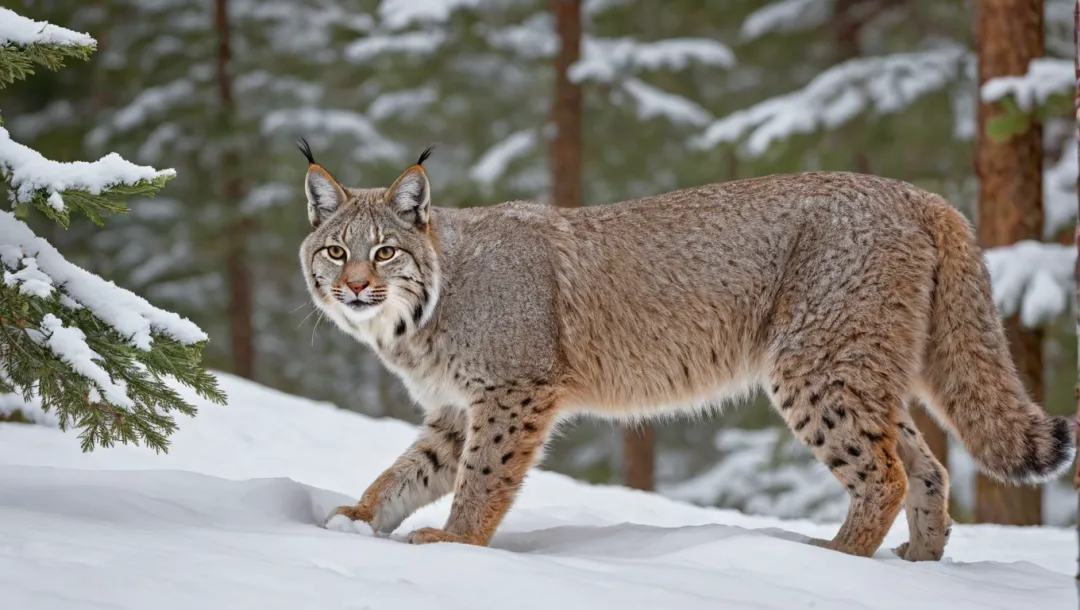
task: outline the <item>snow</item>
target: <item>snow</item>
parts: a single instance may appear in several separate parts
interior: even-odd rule
[[[1019,76],[1009,76],[993,78],[984,84],[981,89],[981,97],[984,102],[995,102],[1010,96],[1016,101],[1020,109],[1027,111],[1044,104],[1051,95],[1073,92],[1075,84],[1075,72],[1072,60],[1045,57],[1031,60],[1026,74]]]
[[[728,47],[714,40],[701,38],[679,38],[648,42],[643,42],[627,38],[607,39],[584,36],[582,44],[582,58],[570,67],[568,77],[575,82],[590,81],[610,82],[615,80],[624,72],[628,70],[636,72],[661,69],[682,70],[694,61],[703,65],[731,68],[735,63],[734,54]]]
[[[270,182],[256,185],[248,192],[241,204],[241,209],[246,213],[254,213],[263,211],[276,205],[285,205],[295,201],[298,194],[296,187],[278,182]]]
[[[559,47],[559,41],[554,32],[554,20],[553,15],[547,12],[532,15],[524,20],[519,24],[502,27],[485,32],[486,41],[496,49],[511,52],[526,60],[548,59],[554,57]]]
[[[481,0],[381,0],[378,9],[379,18],[382,25],[391,29],[401,29],[417,23],[444,23],[449,19],[454,11],[463,8],[475,8],[481,4]]]
[[[647,84],[637,78],[628,78],[622,84],[624,90],[636,101],[638,119],[643,120],[659,117],[665,118],[675,124],[684,124],[699,127],[707,125],[712,119],[712,115],[699,105],[684,97],[667,92]]]
[[[766,100],[713,122],[693,143],[700,148],[710,148],[722,143],[736,141],[746,136],[744,150],[752,156],[761,156],[773,142],[798,133],[810,133],[824,126],[835,127],[846,122],[864,110],[872,110],[882,114],[897,112],[922,96],[941,89],[953,81],[969,53],[959,46],[928,51],[852,59],[832,67],[818,75],[801,90]]]
[[[588,17],[593,17],[598,15],[609,9],[627,5],[632,0],[584,0],[582,7],[582,14]]]
[[[117,185],[135,185],[142,181],[151,181],[158,178],[175,176],[173,169],[159,170],[146,166],[139,166],[125,160],[116,153],[111,153],[94,162],[58,162],[47,159],[35,150],[13,141],[6,129],[0,127],[0,174],[10,184],[12,196],[16,202],[29,202],[36,192],[43,190],[51,196],[66,190],[84,190],[94,195]],[[57,202],[50,199],[50,205],[56,208]]]
[[[985,251],[985,257],[992,280],[992,289],[994,302],[1001,316],[1011,316],[1019,311],[1022,325],[1035,328],[1064,314],[1071,302],[1073,275],[1077,252],[1074,246],[1025,240],[1008,246],[990,248]]]
[[[116,329],[132,345],[145,351],[151,348],[153,330],[171,337],[184,344],[191,344],[206,340],[207,336],[192,322],[173,313],[155,308],[144,299],[69,262],[47,241],[34,235],[30,228],[8,211],[0,211],[0,260],[5,268],[3,281],[9,286],[18,286],[22,293],[47,298],[58,286],[74,302],[91,310],[97,318]]]
[[[263,116],[261,127],[263,135],[269,136],[281,131],[288,131],[309,137],[313,133],[322,133],[337,137],[347,135],[358,143],[355,152],[358,159],[362,161],[388,159],[397,161],[404,157],[405,151],[402,145],[383,136],[371,121],[363,114],[343,109],[311,107],[274,110]]]
[[[116,128],[122,130],[129,130],[144,123],[150,116],[159,115],[167,110],[175,101],[189,98],[195,95],[195,86],[193,82],[187,79],[179,79],[169,84],[144,90],[138,94],[134,100],[118,112],[113,118],[113,122]]]
[[[182,421],[167,455],[128,445],[81,454],[74,434],[42,426],[0,423],[0,584],[6,607],[51,610],[94,607],[179,609],[198,608],[476,608],[512,601],[519,608],[773,608],[816,607],[836,609],[911,608],[1000,609],[1065,607],[1075,602],[1075,533],[1068,529],[957,525],[942,562],[911,564],[883,549],[870,559],[852,557],[801,543],[805,536],[831,537],[837,525],[774,519],[692,506],[648,493],[583,484],[553,473],[533,472],[489,548],[445,544],[413,546],[400,543],[404,534],[420,526],[442,526],[449,509],[449,497],[421,510],[388,539],[319,528],[333,506],[350,502],[412,440],[416,429],[399,421],[373,419],[276,392],[223,374],[219,380],[231,403],[219,408],[178,387],[201,410],[198,417]],[[886,540],[891,547],[907,539],[902,517]]]
[[[1057,162],[1045,169],[1043,176],[1044,218],[1043,238],[1051,239],[1060,230],[1072,224],[1077,219],[1077,198],[1078,150],[1076,138],[1071,136],[1065,140],[1062,152]]]
[[[336,531],[347,533],[354,533],[362,535],[371,536],[375,535],[373,528],[365,522],[361,521],[353,521],[343,515],[335,515],[325,523],[326,529]]]
[[[12,45],[19,46],[26,46],[34,44],[49,45],[57,45],[67,47],[96,47],[96,41],[87,34],[74,31],[44,22],[35,21],[22,16],[7,8],[0,7],[0,46]]]
[[[134,406],[134,402],[128,397],[126,385],[122,380],[113,381],[110,375],[94,360],[101,360],[100,356],[87,345],[85,334],[78,328],[66,327],[60,319],[50,313],[45,315],[41,324],[41,329],[44,336],[42,342],[62,360],[70,365],[76,372],[92,381],[101,388],[107,401],[116,406],[125,408]]]
[[[811,29],[823,24],[831,15],[833,7],[833,0],[779,0],[758,9],[746,18],[741,29],[741,35],[744,40],[751,41],[770,33],[779,31],[788,32]]]
[[[392,34],[372,34],[358,39],[348,44],[344,51],[345,58],[354,63],[365,63],[384,55],[398,53],[403,53],[416,56],[424,56],[432,54],[438,50],[445,40],[445,33],[440,31],[430,32],[412,32]]]
[[[470,170],[470,176],[474,181],[487,185],[491,185],[504,175],[509,165],[516,159],[526,154],[536,146],[536,133],[532,129],[515,132],[486,151]]]
[[[372,120],[381,121],[395,116],[409,118],[421,115],[425,108],[435,103],[439,96],[438,91],[433,87],[426,86],[382,93],[368,105],[367,114]]]

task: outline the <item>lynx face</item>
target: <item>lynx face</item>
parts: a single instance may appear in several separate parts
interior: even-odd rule
[[[309,217],[314,229],[301,245],[300,258],[308,288],[315,304],[347,333],[368,335],[373,324],[392,331],[396,337],[427,322],[438,300],[439,272],[436,251],[430,237],[428,214],[430,187],[420,163],[411,167],[388,189],[345,189],[323,168],[309,158],[309,169],[305,183]]]

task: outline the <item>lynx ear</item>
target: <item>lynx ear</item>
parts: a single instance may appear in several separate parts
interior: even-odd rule
[[[427,224],[429,216],[430,194],[430,185],[422,164],[432,152],[430,147],[420,157],[417,163],[406,170],[393,184],[386,192],[386,199],[389,205],[404,219],[417,227],[422,227]]]
[[[309,144],[301,137],[297,143],[309,162],[309,166],[305,179],[305,191],[307,198],[309,220],[313,228],[318,226],[337,210],[344,203],[347,198],[345,190],[332,176],[327,170],[314,161]]]

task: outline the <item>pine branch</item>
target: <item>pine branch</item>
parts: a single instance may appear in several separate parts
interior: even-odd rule
[[[48,299],[24,294],[16,287],[0,283],[0,376],[11,391],[21,394],[26,401],[37,398],[45,412],[56,412],[61,429],[81,428],[80,439],[84,451],[116,444],[142,444],[158,451],[167,451],[167,437],[176,430],[175,413],[193,417],[197,409],[168,384],[171,379],[194,389],[199,396],[218,404],[224,404],[225,397],[217,386],[216,378],[201,367],[200,362],[205,342],[186,346],[162,333],[154,333],[153,349],[141,350],[130,345],[129,340],[98,319],[87,308],[74,308],[64,304],[62,289]],[[121,405],[105,400],[103,388],[81,373],[65,358],[48,347],[43,320],[50,314],[60,319],[65,327],[78,328],[85,336],[85,342],[96,355],[94,362],[108,373],[113,382],[124,384],[131,404]]]
[[[40,65],[50,70],[55,71],[64,65],[65,60],[71,58],[86,60],[94,50],[94,46],[86,45],[76,45],[48,44],[36,43],[20,46],[9,43],[0,46],[0,88],[25,78],[34,73],[34,64]]]
[[[21,203],[15,206],[15,214],[20,220],[24,220],[29,216],[30,203],[48,218],[59,223],[65,228],[69,227],[71,212],[82,213],[98,226],[103,226],[105,216],[118,213],[126,213],[128,209],[125,200],[135,196],[151,197],[162,188],[166,182],[175,176],[171,174],[162,174],[150,180],[143,180],[133,184],[117,184],[95,195],[84,189],[65,190],[62,194],[63,206],[58,208],[49,202],[50,194],[46,189],[39,189],[33,192],[29,204]]]

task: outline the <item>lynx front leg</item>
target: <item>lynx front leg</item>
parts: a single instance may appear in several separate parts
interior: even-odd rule
[[[470,423],[466,445],[455,485],[455,496],[445,529],[425,528],[412,532],[407,539],[409,543],[455,542],[486,546],[511,505],[530,466],[538,460],[556,411],[556,400],[546,385],[513,385],[488,389],[470,409]]]
[[[449,493],[455,480],[466,434],[467,413],[450,406],[429,413],[420,436],[391,466],[370,485],[356,505],[339,507],[332,512],[328,520],[337,515],[343,515],[351,520],[367,522],[378,533],[390,533],[413,512]]]

